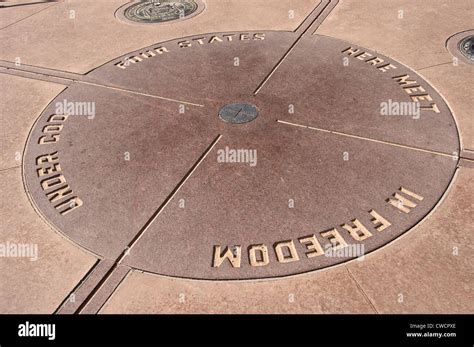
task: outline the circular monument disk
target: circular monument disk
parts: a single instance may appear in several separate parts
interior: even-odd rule
[[[332,38],[315,35],[300,38],[293,32],[235,32],[201,35],[157,44],[118,58],[96,69],[58,95],[43,112],[31,131],[24,156],[24,176],[28,192],[40,213],[63,234],[99,256],[145,271],[171,276],[202,279],[255,279],[290,275],[328,267],[368,253],[388,243],[412,228],[431,211],[444,194],[455,172],[459,147],[457,129],[450,110],[437,92],[418,74],[394,60],[373,51]]]

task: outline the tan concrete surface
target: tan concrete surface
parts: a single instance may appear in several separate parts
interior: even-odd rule
[[[93,0],[77,1],[73,0],[57,4],[38,14],[0,31],[0,40],[2,44],[0,59],[14,62],[16,57],[20,57],[23,64],[33,65],[79,73],[85,73],[121,55],[158,42],[203,33],[230,31],[271,30],[294,30],[319,2],[318,0],[281,0],[273,2],[271,11],[268,10],[268,0],[241,0],[237,1],[223,0],[206,0],[206,9],[200,14],[188,20],[156,26],[133,25],[119,21],[114,15],[115,10],[128,2],[124,0],[97,1]],[[290,18],[289,10],[294,10],[294,18]],[[73,14],[75,19],[69,18]]]
[[[51,100],[65,88],[65,86],[46,82],[38,81],[0,73],[0,93],[2,97],[0,104],[0,116],[2,140],[0,163],[0,170],[21,166],[22,155],[28,134],[36,119]]]
[[[0,30],[5,28],[36,14],[40,12],[49,7],[55,5],[52,3],[39,3],[37,4],[28,5],[20,6],[16,6],[1,8],[0,13]],[[25,2],[15,1],[8,1],[8,5],[17,5]]]
[[[194,281],[168,278],[134,271],[124,280],[112,297],[103,308],[100,313],[350,313],[374,313],[370,304],[361,292],[344,267],[339,268],[310,275],[304,275],[276,280],[253,282],[222,282]]]
[[[457,178],[446,198],[426,221],[386,247],[366,256],[364,261],[349,263],[348,268],[373,303],[379,313],[474,313],[474,232],[474,222],[472,218],[474,214],[474,169],[460,168]]]
[[[447,51],[445,45],[447,39],[455,33],[472,28],[473,22],[472,15],[460,16],[461,13],[474,13],[474,0],[457,1],[447,0],[420,0],[416,1],[396,0],[385,1],[375,0],[340,0],[337,6],[318,29],[316,33],[338,38],[372,49],[389,56],[412,68],[417,69],[452,61],[452,57]]]
[[[2,199],[0,199],[0,244],[30,244],[37,245],[38,259],[34,261],[24,257],[0,257],[0,273],[2,277],[0,284],[0,313],[52,313],[88,271],[95,262],[96,258],[83,251],[47,226],[38,216],[31,206],[23,189],[20,167],[0,172],[0,182],[2,189]]]

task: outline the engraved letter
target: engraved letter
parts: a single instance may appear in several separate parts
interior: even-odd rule
[[[377,231],[382,231],[388,227],[391,226],[391,223],[384,218],[374,210],[369,211],[369,212],[373,218],[371,220],[372,223],[374,224]]]
[[[347,242],[343,239],[338,231],[336,228],[323,232],[320,233],[322,237],[327,237],[333,246],[333,250],[335,250],[343,248],[347,246]]]
[[[401,195],[396,192],[395,194],[394,192],[393,197],[392,197],[386,200],[388,202],[393,206],[397,208],[405,213],[409,213],[413,208],[417,206],[417,204]],[[423,197],[416,194],[402,187],[399,190],[405,194],[414,198],[420,201],[423,201]]]
[[[61,215],[64,215],[70,212],[83,205],[83,204],[82,200],[77,197],[72,197],[66,201],[55,206],[55,208],[59,211]]]
[[[305,248],[309,250],[310,252],[305,253],[308,258],[319,256],[324,254],[324,251],[318,240],[317,240],[315,235],[314,235],[298,239],[300,243],[305,246]]]
[[[268,265],[269,263],[268,249],[265,245],[261,244],[262,245],[254,245],[250,246],[249,251],[249,255],[250,265],[255,267]],[[258,251],[260,255],[261,256],[257,258],[257,253]]]
[[[353,238],[357,241],[361,241],[367,239],[367,238],[372,236],[372,233],[368,231],[365,227],[358,219],[355,219],[351,221],[354,225],[355,226],[351,226],[347,224],[342,225],[342,227],[348,231],[352,237]]]
[[[225,252],[221,254],[221,247],[219,246],[214,246],[213,267],[218,267],[223,263],[226,258],[229,260],[232,265],[232,267],[240,268],[241,262],[241,246],[236,246],[232,247],[236,250],[236,254],[235,254],[231,251],[229,247],[225,247]]]
[[[56,150],[56,152],[49,154],[43,155],[37,158],[36,161],[37,165],[40,165],[45,163],[49,163],[58,162],[59,160],[58,156],[58,152]]]
[[[277,257],[278,261],[281,263],[287,263],[300,260],[295,247],[293,241],[284,241],[286,242],[281,242],[276,244],[275,246],[275,250]],[[285,256],[283,249],[284,248],[288,249],[289,255]]]
[[[399,76],[395,76],[391,78],[394,79],[395,79],[399,85],[408,85],[417,84],[417,82],[415,81],[409,80],[407,79],[411,76],[407,75],[403,75]]]
[[[392,69],[396,69],[397,67],[389,63],[390,64],[383,65],[376,68],[380,70],[380,71],[385,72],[388,70]]]
[[[41,185],[43,189],[43,190],[47,190],[53,187],[66,183],[66,181],[63,175],[61,174],[57,174],[59,175],[56,175],[41,181]]]
[[[355,48],[350,47],[342,51],[342,53],[346,53],[351,56],[352,55],[359,53],[360,51],[359,49],[355,49]]]
[[[73,193],[68,184],[65,186],[60,188],[54,191],[47,194],[46,195],[49,199],[52,203],[53,202],[57,201]]]

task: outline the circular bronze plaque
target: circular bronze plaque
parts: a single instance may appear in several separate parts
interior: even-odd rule
[[[284,276],[325,268],[366,254],[383,246],[417,225],[439,203],[452,179],[458,163],[459,140],[455,122],[445,101],[420,75],[391,58],[348,42],[317,35],[303,36],[293,47],[297,33],[268,31],[207,34],[160,43],[120,57],[96,69],[58,95],[42,113],[31,131],[24,155],[24,177],[27,190],[38,210],[57,230],[99,256],[145,271],[172,276],[201,279],[251,279]],[[222,106],[242,101],[258,106],[258,117],[237,126],[221,121]],[[252,105],[244,113],[254,116]],[[230,115],[239,117],[232,105]]]
[[[241,124],[250,122],[254,120],[258,117],[258,110],[256,106],[252,104],[248,103],[232,103],[226,105],[220,109],[219,114],[219,118],[225,122],[233,124]]]
[[[447,50],[454,56],[453,64],[458,64],[459,61],[465,63],[470,64],[474,63],[474,30],[466,30],[468,31],[461,32],[454,35],[449,38],[446,43]]]
[[[474,36],[473,35],[466,37],[460,41],[459,45],[459,49],[462,54],[467,58],[472,61],[474,61]]]
[[[120,19],[133,23],[147,24],[154,23],[162,23],[171,21],[180,20],[199,14],[204,8],[204,6],[202,2],[198,0],[140,0],[142,1],[137,1],[131,5],[126,5],[118,10],[118,14]]]

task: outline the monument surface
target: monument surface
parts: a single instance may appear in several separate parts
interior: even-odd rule
[[[35,2],[20,0],[0,4],[0,108],[3,130],[0,176],[2,180],[0,262],[0,313],[473,313],[472,288],[474,190],[474,135],[471,86],[474,53],[471,0],[421,2],[365,0],[267,0],[134,0]]]
[[[25,177],[28,190],[39,211],[61,232],[99,256],[114,260],[124,254],[121,263],[145,271],[172,276],[203,279],[249,279],[289,275],[324,268],[375,250],[406,232],[426,216],[442,197],[452,178],[458,161],[459,141],[455,122],[445,101],[421,76],[393,59],[348,42],[317,35],[299,36],[293,32],[250,31],[206,34],[156,44],[122,56],[88,73],[86,82],[71,86],[55,98],[44,111],[31,131],[25,154]],[[68,114],[68,104],[77,104],[83,100],[94,101],[96,114],[94,118]],[[390,114],[394,106],[416,103],[419,112],[411,115]],[[145,95],[156,95],[179,101],[167,104]],[[113,88],[98,88],[94,84],[107,85]],[[131,95],[121,90],[137,91]],[[59,104],[64,112],[56,112]]]

